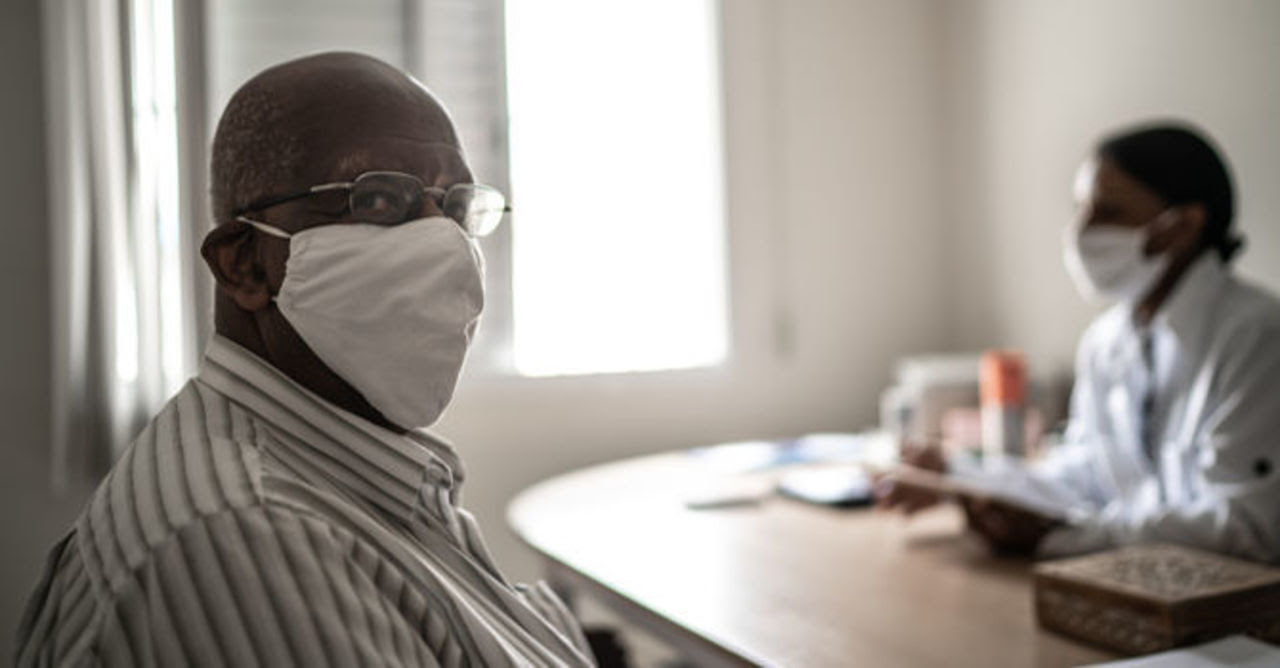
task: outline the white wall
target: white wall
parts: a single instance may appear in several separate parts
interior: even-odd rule
[[[1073,216],[1070,188],[1073,171],[1100,134],[1119,125],[1155,116],[1185,118],[1198,123],[1216,138],[1234,168],[1238,192],[1238,224],[1248,237],[1247,250],[1237,263],[1242,273],[1280,290],[1280,95],[1280,3],[1262,0],[975,0],[942,4],[947,24],[948,209],[941,222],[954,252],[947,272],[956,346],[1012,345],[1026,349],[1040,370],[1069,365],[1076,338],[1094,311],[1078,301],[1060,263],[1060,233]]]
[[[941,244],[936,238],[940,85],[936,69],[938,14],[931,2],[733,0],[724,2],[725,105],[728,159],[734,346],[731,362],[722,370],[497,382],[466,378],[437,430],[458,445],[474,482],[464,490],[464,504],[476,512],[501,562],[519,578],[533,575],[532,560],[505,528],[504,506],[517,491],[557,472],[634,454],[737,439],[863,428],[875,423],[879,390],[889,381],[893,359],[904,353],[948,344],[941,293]]]

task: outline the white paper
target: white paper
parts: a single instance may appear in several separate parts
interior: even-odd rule
[[[987,497],[1049,518],[1071,523],[1093,514],[1097,510],[1081,498],[1078,493],[1045,476],[1036,474],[1020,460],[1012,457],[979,462],[963,457],[951,457],[948,462],[950,471],[943,477],[963,495]]]
[[[1236,635],[1195,646],[1173,650],[1131,659],[1096,664],[1092,664],[1094,668],[1259,668],[1280,666],[1280,648],[1243,635]]]

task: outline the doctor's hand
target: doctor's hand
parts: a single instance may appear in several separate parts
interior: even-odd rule
[[[942,497],[932,489],[915,485],[896,477],[890,472],[879,477],[876,481],[875,491],[877,499],[876,507],[883,510],[899,510],[905,514],[910,515],[935,505],[941,501]],[[948,468],[940,448],[935,445],[904,444],[900,458],[902,464],[916,468],[944,474]]]
[[[1050,531],[1062,525],[1059,521],[988,498],[966,497],[961,500],[970,529],[979,534],[995,553],[1025,556],[1032,555],[1045,535]]]

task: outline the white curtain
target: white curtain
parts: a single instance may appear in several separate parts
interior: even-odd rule
[[[45,0],[43,10],[51,259],[51,303],[53,314],[53,416],[51,454],[54,486],[59,487],[72,475],[92,475],[104,469],[194,369],[198,306],[191,267],[197,225],[179,225],[184,203],[180,179],[172,0]]]

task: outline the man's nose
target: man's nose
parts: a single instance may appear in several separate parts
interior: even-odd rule
[[[432,190],[428,190],[424,192],[418,209],[411,218],[432,217],[443,216],[442,204],[443,194]]]

